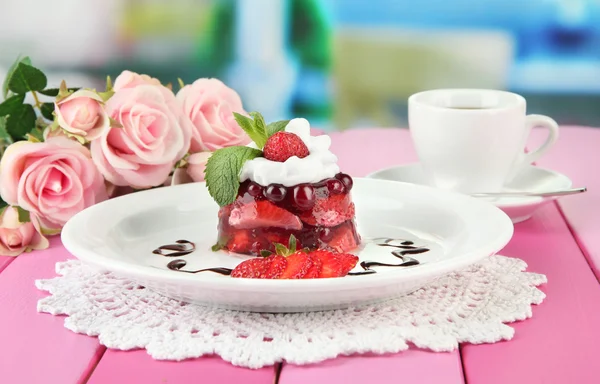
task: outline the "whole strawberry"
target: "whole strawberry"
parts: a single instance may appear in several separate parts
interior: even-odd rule
[[[279,162],[283,162],[292,156],[296,156],[300,158],[303,158],[309,155],[309,151],[306,145],[298,135],[290,132],[285,132],[278,132],[269,137],[264,146],[263,151],[264,157],[269,160]]]

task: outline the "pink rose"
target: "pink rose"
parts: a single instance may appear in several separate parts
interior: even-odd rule
[[[183,107],[183,112],[191,121],[194,127],[190,152],[214,151],[223,147],[245,145],[251,141],[247,134],[243,131],[234,119],[233,112],[245,114],[240,97],[235,91],[216,79],[198,79],[193,84],[184,86],[177,94],[177,99]]]
[[[177,168],[174,172],[171,182],[171,185],[183,184],[187,183],[204,181],[205,174],[204,173],[208,160],[212,154],[212,152],[201,152],[190,155],[187,161],[187,166],[183,168]]]
[[[149,85],[162,86],[159,80],[144,74],[139,74],[126,70],[125,69],[116,79],[113,88],[114,91],[118,91],[122,89],[129,88],[133,88],[139,85]]]
[[[169,103],[169,96],[165,92],[168,88],[149,85],[139,85],[133,88],[124,88],[116,92],[107,102],[106,109],[109,116],[120,123],[124,128],[111,128],[105,131],[100,138],[92,142],[91,147],[92,158],[100,171],[109,182],[117,186],[129,186],[139,189],[161,185],[168,177],[175,163],[182,158],[189,148],[189,137],[180,123],[181,110],[173,107],[177,105]]]
[[[38,216],[42,227],[50,231],[59,230],[76,213],[107,198],[104,180],[92,162],[89,149],[77,142],[60,136],[50,138],[44,142],[19,141],[9,146],[0,162],[0,194],[4,200],[11,205],[18,206]]]
[[[103,130],[107,129],[110,123],[107,115],[104,110],[102,98],[94,91],[82,89],[75,92],[64,99],[55,103],[55,112],[59,126],[67,133],[85,138],[87,141],[91,141],[100,136]]]
[[[42,235],[38,220],[35,215],[31,215],[31,221],[26,223],[21,223],[18,218],[18,212],[16,208],[9,206],[0,211],[0,256],[18,256],[19,254],[33,250],[39,250],[48,248],[49,244],[48,240]]]
[[[182,151],[178,153],[178,160],[182,158],[186,154],[189,149],[189,143],[191,139],[193,130],[193,126],[190,120],[183,112],[173,92],[168,88],[162,85],[159,80],[144,74],[137,74],[137,73],[125,70],[116,78],[113,90],[117,92],[121,90],[135,88],[139,86],[154,86],[161,92],[168,107],[177,117],[178,122],[183,132],[186,145],[182,146]]]

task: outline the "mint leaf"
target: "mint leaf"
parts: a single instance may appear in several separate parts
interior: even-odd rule
[[[11,91],[18,94],[23,94],[29,91],[41,91],[47,86],[47,79],[42,71],[30,65],[21,62],[17,66],[8,83],[8,86]]]
[[[248,147],[234,146],[220,149],[214,152],[210,157],[207,163],[205,171],[205,179],[209,193],[220,206],[225,206],[234,202],[237,196],[240,183],[239,178],[241,170],[245,161],[262,156],[262,151]]]
[[[10,97],[0,104],[0,116],[5,116],[15,112],[23,103],[25,97],[24,93],[20,95],[15,95]]]
[[[50,120],[54,120],[54,114],[53,116],[54,108],[54,103],[43,103],[40,109],[42,114],[46,119]]]
[[[39,91],[39,93],[40,93],[47,96],[54,97],[58,96],[60,89],[58,88],[50,88],[43,90]],[[76,92],[81,88],[68,88],[68,91]]]
[[[2,88],[3,98],[6,99],[9,93],[9,83],[13,75],[16,70],[19,63],[24,63],[30,65],[31,65],[31,62],[30,58],[26,56],[26,57],[22,58],[18,57],[12,65],[10,66],[5,78],[3,82]]]
[[[234,113],[234,117],[239,126],[243,129],[259,148],[262,149],[267,140],[266,133],[264,129],[264,123],[261,128],[256,121],[248,117],[235,112]],[[252,112],[251,115],[257,114],[257,112]]]
[[[272,135],[276,133],[284,130],[288,124],[290,120],[282,120],[280,121],[274,122],[267,125],[266,130],[267,139],[268,138],[272,136]]]
[[[262,115],[258,112],[250,112],[250,116],[254,119],[254,124],[256,128],[257,132],[261,133],[266,135],[266,123]]]
[[[18,219],[20,223],[27,223],[31,221],[29,212],[20,207],[16,207],[18,214]]]
[[[36,118],[36,114],[33,108],[30,104],[22,104],[10,115],[6,121],[6,130],[10,135],[14,142],[25,138],[26,134],[35,128]]]

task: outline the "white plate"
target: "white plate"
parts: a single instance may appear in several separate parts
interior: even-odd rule
[[[509,218],[493,205],[465,196],[416,185],[380,180],[355,178],[352,194],[356,207],[358,230],[365,242],[356,253],[362,261],[376,261],[386,263],[401,263],[391,252],[397,248],[379,246],[367,239],[385,237],[413,241],[416,246],[427,247],[430,251],[412,256],[422,264],[410,267],[374,267],[376,274],[323,279],[293,280],[240,279],[209,272],[190,274],[168,270],[165,265],[173,259],[151,253],[159,246],[184,238],[196,244],[196,251],[180,258],[187,262],[186,270],[220,267],[232,268],[248,256],[211,251],[210,247],[215,243],[218,207],[209,195],[204,183],[188,184],[145,191],[113,199],[93,206],[79,213],[68,222],[62,232],[63,243],[67,250],[83,261],[133,280],[146,287],[180,300],[232,309],[266,312],[295,312],[340,308],[383,300],[414,291],[438,277],[476,262],[501,250],[512,237],[513,227]]]
[[[550,170],[531,165],[523,168],[504,188],[503,192],[541,192],[568,189],[572,187],[572,182],[567,176]],[[530,218],[536,210],[543,205],[556,199],[556,197],[511,197],[491,198],[488,197],[484,198],[477,198],[489,202],[496,206],[506,213],[514,223],[522,222]],[[368,175],[367,178],[396,181],[423,185],[427,185],[427,180],[419,163],[412,163],[387,168],[379,170]]]

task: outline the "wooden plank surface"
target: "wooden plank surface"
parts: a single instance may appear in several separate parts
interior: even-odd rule
[[[95,365],[104,349],[99,344],[96,338],[76,334],[64,328],[63,324],[64,318],[47,314],[39,314],[36,309],[37,301],[46,294],[35,287],[34,280],[41,278],[50,278],[55,276],[55,262],[67,259],[68,255],[61,246],[58,237],[51,240],[51,248],[47,250],[23,254],[7,266],[0,274],[0,383],[13,384],[72,384],[84,382],[89,372]]]
[[[0,272],[2,272],[11,262],[15,260],[15,258],[14,257],[0,256]]]
[[[596,364],[600,339],[600,287],[556,207],[551,203],[538,211],[532,219],[516,225],[515,236],[501,254],[521,258],[529,264],[528,270],[545,274],[549,282],[541,288],[548,295],[543,303],[533,308],[533,318],[514,324],[516,334],[512,341],[483,345],[465,345],[462,349],[463,364],[468,384],[541,383],[600,383],[600,364]]]
[[[153,360],[145,351],[121,351],[107,350],[100,362],[92,374],[88,384],[132,384],[136,383],[151,384],[233,383],[246,384],[273,384],[276,374],[275,367],[270,367],[254,370],[233,366],[218,357],[207,357],[179,362]]]
[[[568,176],[573,182],[575,186],[588,186],[588,192],[580,195],[559,198],[558,203],[570,226],[572,231],[588,260],[598,279],[600,279],[600,128],[568,127],[561,127],[559,139],[549,153],[537,162],[540,166],[560,172]],[[533,146],[542,142],[544,138],[544,130],[536,130],[531,141]]]

